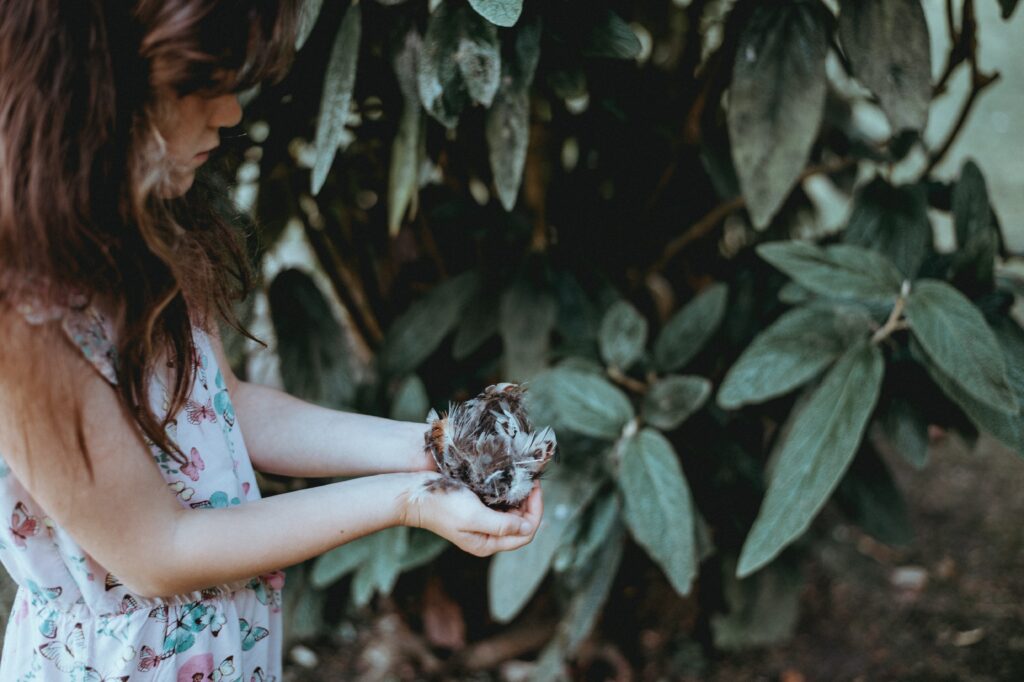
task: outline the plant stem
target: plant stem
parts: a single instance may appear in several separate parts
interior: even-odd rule
[[[608,376],[615,382],[641,395],[646,393],[648,388],[646,383],[630,377],[617,367],[612,366],[607,369]]]
[[[872,343],[877,345],[890,336],[896,331],[909,328],[909,325],[905,319],[902,319],[902,315],[905,308],[906,299],[910,291],[910,285],[908,281],[905,281],[900,294],[896,301],[890,314],[887,320],[883,326],[876,330],[871,339]]]

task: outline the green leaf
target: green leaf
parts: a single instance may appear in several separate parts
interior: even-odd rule
[[[882,255],[860,247],[842,244],[832,245],[824,249],[808,242],[798,241],[783,241],[762,244],[757,247],[757,253],[772,265],[788,275],[801,286],[819,295],[840,299],[851,299],[866,302],[893,303],[900,293],[903,278],[897,268]]]
[[[869,447],[864,447],[856,456],[852,465],[837,489],[836,500],[843,513],[868,534],[883,543],[895,546],[907,546],[914,537],[904,499],[884,461]]]
[[[582,370],[560,367],[542,372],[532,379],[527,397],[530,413],[536,415],[536,423],[557,425],[583,435],[610,440],[618,438],[623,428],[634,416],[633,407],[628,397],[602,377]]]
[[[503,374],[506,379],[512,381],[524,381],[545,368],[547,364],[551,331],[554,327],[558,312],[557,303],[551,294],[537,288],[524,278],[520,278],[501,296],[499,326],[504,346]]]
[[[458,49],[454,56],[471,100],[486,107],[490,107],[498,90],[502,71],[500,44],[496,27],[469,12],[463,11],[462,15],[463,19]]]
[[[702,377],[670,375],[659,380],[651,386],[645,396],[642,414],[644,421],[657,428],[667,431],[675,429],[704,405],[711,392],[711,382]]]
[[[468,93],[455,55],[459,51],[462,26],[461,19],[463,8],[444,1],[431,14],[417,64],[418,68],[417,81],[420,101],[429,114],[447,128],[454,129],[457,124],[459,116],[468,99]]]
[[[734,562],[726,562],[723,573],[723,591],[729,610],[729,614],[712,614],[711,625],[715,646],[726,651],[735,651],[756,647],[765,647],[780,644],[788,640],[794,632],[799,618],[799,600],[803,583],[799,569],[789,562],[780,561],[771,564],[757,574],[743,580],[737,579],[734,574]]]
[[[688,595],[697,571],[694,519],[690,492],[674,449],[664,436],[654,429],[645,428],[621,442],[621,459],[617,481],[624,499],[624,518],[633,537],[662,568],[674,589],[681,595]]]
[[[375,532],[366,538],[371,548],[366,559],[358,568],[353,578],[351,589],[354,604],[358,607],[366,606],[375,593],[390,594],[401,571],[401,560],[407,551],[409,527],[397,526]]]
[[[1019,0],[999,0],[1002,12],[1002,17],[1005,21],[1011,17],[1015,10]]]
[[[967,161],[962,168],[960,178],[953,188],[952,197],[952,211],[959,249],[953,254],[953,266],[956,279],[962,279],[966,274],[968,285],[990,288],[994,278],[994,266],[999,246],[999,236],[992,220],[992,212],[985,179],[978,166],[972,161]]]
[[[328,61],[314,143],[316,158],[311,178],[311,193],[317,195],[323,186],[337,151],[345,136],[345,125],[355,81],[361,35],[361,6],[356,2],[347,9],[340,28],[336,36]]]
[[[556,552],[562,543],[565,532],[585,507],[598,488],[598,482],[588,477],[564,472],[546,479],[543,484],[545,511],[533,541],[519,550],[496,554],[489,565],[488,582],[489,609],[492,617],[503,624],[511,621],[522,609],[536,590],[547,573]]]
[[[885,438],[896,452],[917,469],[923,469],[927,463],[929,443],[927,419],[916,404],[895,395],[881,409],[880,426]]]
[[[492,336],[498,332],[499,326],[500,298],[497,291],[485,286],[480,288],[475,297],[467,304],[456,332],[452,350],[453,358],[457,360],[463,360],[468,357]]]
[[[919,349],[917,355],[930,376],[943,393],[959,406],[975,426],[980,430],[990,434],[999,441],[1024,457],[1024,415],[1019,411],[1012,415],[996,410],[971,395],[939,368],[923,349]]]
[[[319,16],[323,2],[323,0],[302,0],[296,30],[295,51],[300,50],[305,43],[312,31]]]
[[[352,407],[355,397],[355,380],[349,364],[350,360],[344,333],[327,300],[311,277],[298,269],[290,268],[280,272],[275,278],[268,290],[270,313],[275,332],[281,374],[285,390],[290,394],[316,404],[335,409]]]
[[[717,330],[725,314],[728,298],[728,287],[720,282],[708,287],[670,318],[657,337],[653,349],[655,366],[662,373],[675,371],[686,365],[698,353]]]
[[[446,335],[454,328],[469,298],[473,296],[479,285],[479,274],[475,271],[468,271],[437,285],[425,296],[411,305],[409,309],[393,322],[387,333],[379,358],[382,367],[392,376],[408,374],[417,368],[421,362],[431,355]]]
[[[516,35],[514,59],[507,59],[502,62],[502,80],[493,104],[488,111],[485,131],[488,144],[490,165],[499,199],[507,212],[515,207],[521,185],[528,147],[530,124],[530,90],[539,57],[541,32],[539,22],[534,21],[519,28]]]
[[[593,26],[587,37],[586,42],[581,51],[584,56],[595,57],[604,57],[616,59],[635,59],[642,52],[642,46],[635,33],[627,22],[614,12],[606,10],[604,15]]]
[[[894,134],[906,129],[924,132],[932,97],[930,40],[927,22],[920,0],[841,0],[838,28],[840,37],[854,75],[877,96],[881,107],[888,117]]]
[[[979,310],[957,290],[944,282],[926,279],[916,282],[907,300],[906,315],[914,335],[932,360],[968,393],[998,411],[1013,415],[1019,411],[1019,405],[1007,379],[1006,363],[996,338]]]
[[[398,388],[392,401],[389,416],[392,420],[415,422],[423,422],[430,408],[429,399],[426,389],[421,379],[416,374],[411,374],[402,381]]]
[[[520,17],[522,10],[523,0],[469,0],[470,5],[483,17],[494,24],[504,27],[514,26]]]
[[[788,312],[755,338],[725,376],[717,397],[718,404],[725,409],[735,409],[750,403],[759,403],[785,394],[815,377],[845,351],[857,337],[865,338],[870,331],[871,319],[865,314],[846,308],[831,309],[814,306],[798,308]]]
[[[598,335],[600,353],[604,362],[613,367],[626,370],[642,356],[647,337],[648,327],[646,319],[627,300],[619,300],[608,309],[602,319]]]
[[[588,513],[588,522],[585,529],[576,540],[571,561],[571,578],[584,575],[594,566],[601,549],[605,547],[620,525],[621,509],[618,496],[614,494],[603,494],[598,496]],[[576,591],[578,581],[574,580],[569,584]]]
[[[743,546],[737,571],[740,578],[754,573],[777,556],[782,549],[803,534],[841,479],[859,446],[867,423],[879,395],[884,367],[882,354],[875,345],[862,341],[846,351],[811,395],[801,412],[797,415],[782,445],[758,516]]]
[[[310,581],[313,586],[319,588],[325,588],[356,569],[369,558],[374,546],[370,536],[365,536],[333,549],[321,555],[314,561]]]
[[[461,112],[470,98],[486,106],[490,106],[499,85],[501,70],[500,46],[495,26],[482,18],[466,5],[446,2],[440,4],[430,17],[418,63],[418,88],[420,99],[426,111],[448,129],[456,127]]]
[[[403,96],[403,109],[397,134],[393,142],[389,172],[388,199],[388,233],[393,237],[398,234],[405,216],[410,206],[415,206],[418,190],[419,170],[425,157],[425,147],[426,119],[421,110],[418,93],[417,78],[419,53],[422,48],[422,40],[414,27],[406,33],[402,46],[396,53],[394,59],[394,68]]]
[[[823,118],[826,90],[825,60],[828,49],[828,37],[823,9],[816,3],[757,3],[737,45],[728,104],[727,120],[734,164],[752,221],[758,229],[767,226],[789,194],[803,170]]]
[[[416,528],[410,528],[406,550],[400,559],[400,572],[404,573],[416,569],[433,561],[450,546],[449,542],[443,538],[427,530]]]
[[[890,259],[908,279],[915,277],[923,261],[932,249],[933,235],[927,212],[927,201],[924,186],[919,184],[894,187],[879,177],[865,186],[857,193],[852,213],[844,234],[844,239],[846,243],[875,250]]]

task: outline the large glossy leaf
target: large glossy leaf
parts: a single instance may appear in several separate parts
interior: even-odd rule
[[[857,337],[866,338],[870,330],[871,319],[865,314],[845,308],[802,307],[786,313],[757,337],[728,371],[717,396],[718,405],[726,409],[735,409],[745,404],[761,402],[784,394],[814,378],[844,352]]]
[[[663,570],[674,589],[681,595],[689,594],[697,569],[694,516],[690,492],[675,451],[665,437],[655,429],[645,428],[619,443],[621,455],[617,481],[624,500],[624,517],[631,534]]]
[[[600,352],[603,360],[610,366],[627,370],[643,353],[647,337],[648,324],[646,320],[632,304],[625,300],[620,300],[610,306],[602,319],[598,336]]]
[[[395,236],[401,228],[402,222],[410,206],[414,206],[418,190],[419,171],[425,156],[425,117],[420,106],[417,81],[419,53],[422,48],[422,39],[414,27],[408,31],[394,58],[394,67],[403,97],[403,107],[398,132],[392,144],[388,191],[388,227],[390,236]]]
[[[936,280],[921,280],[915,284],[907,300],[906,315],[914,335],[932,360],[970,395],[998,411],[1013,415],[1019,411],[1018,402],[1008,382],[1006,365],[1001,348],[981,313],[966,297],[946,283]]]
[[[274,325],[282,381],[287,392],[310,402],[336,409],[351,407],[355,397],[356,387],[344,334],[330,307],[329,303],[310,276],[297,269],[286,269],[276,276],[268,291],[271,319]]]
[[[924,131],[932,95],[930,42],[927,22],[920,0],[842,0],[840,4],[839,35],[855,76],[876,95],[895,133],[905,129]]]
[[[862,341],[847,350],[810,396],[794,420],[783,442],[758,516],[743,546],[737,571],[740,578],[754,573],[778,555],[781,550],[803,534],[841,479],[859,446],[867,423],[879,395],[884,367],[882,355],[877,346]]]
[[[673,430],[704,405],[711,392],[711,382],[702,377],[670,375],[660,379],[651,386],[645,395],[642,415],[645,422],[657,428],[667,431]]]
[[[903,279],[898,269],[885,257],[872,251],[852,245],[838,244],[823,248],[804,241],[784,241],[763,244],[757,247],[757,253],[768,262],[788,275],[801,286],[819,295],[839,299],[850,299],[868,302],[893,303],[900,292]]]
[[[356,2],[347,9],[330,54],[325,75],[323,91],[314,144],[316,152],[316,159],[311,178],[311,190],[314,195],[318,194],[325,181],[338,149],[344,138],[350,103],[355,81],[361,35],[361,6]]]
[[[598,488],[597,481],[587,477],[564,472],[546,479],[543,484],[545,511],[533,541],[524,547],[514,551],[499,553],[492,560],[489,567],[488,582],[489,609],[493,618],[502,623],[510,621],[519,613],[534,593],[547,573],[556,552],[562,543],[565,532],[585,507]]]
[[[530,413],[536,416],[537,424],[553,424],[587,436],[611,440],[617,438],[626,424],[634,415],[633,407],[627,396],[601,376],[578,369],[561,366],[541,373],[532,379],[527,397]]]
[[[823,8],[816,3],[772,3],[757,3],[738,41],[727,113],[727,120],[734,162],[748,210],[755,227],[765,227],[790,193],[805,165],[823,117],[826,89],[825,57],[829,46]]]
[[[687,364],[703,347],[718,328],[725,313],[728,297],[728,287],[720,282],[708,287],[670,318],[657,337],[653,349],[655,365],[660,372],[674,372]]]
[[[530,118],[530,91],[539,58],[541,29],[538,20],[518,27],[515,42],[514,58],[503,60],[501,84],[486,119],[486,132],[490,164],[498,196],[505,210],[511,211],[516,204],[524,170],[529,140]]]
[[[549,292],[539,289],[524,279],[519,279],[501,296],[499,326],[504,346],[504,377],[512,381],[524,381],[543,369],[547,365],[550,337],[558,313],[557,302]]]
[[[520,17],[522,10],[523,0],[469,0],[470,4],[478,13],[489,21],[499,26],[506,27],[514,26]]]
[[[956,278],[975,288],[990,287],[994,277],[994,266],[999,244],[999,237],[992,220],[992,212],[985,179],[979,167],[972,161],[967,161],[961,170],[961,174],[952,191],[952,210],[958,245],[958,249],[952,257]]]
[[[401,375],[409,373],[434,352],[444,337],[454,328],[464,307],[479,285],[479,275],[473,270],[452,278],[434,287],[427,295],[413,303],[408,310],[395,320],[387,333],[379,359],[382,367],[391,375]]]
[[[844,242],[875,250],[884,255],[908,278],[913,278],[917,273],[921,264],[932,248],[933,235],[927,212],[925,188],[919,184],[894,187],[880,177],[867,184],[857,193],[852,214],[844,234]]]

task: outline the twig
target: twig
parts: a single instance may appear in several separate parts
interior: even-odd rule
[[[944,158],[951,148],[970,114],[977,97],[987,88],[1000,79],[999,71],[988,74],[983,74],[978,70],[976,61],[972,55],[971,60],[972,74],[972,88],[955,123],[948,134],[945,140],[936,151],[932,152],[929,162],[921,177],[927,177]]]
[[[979,68],[977,58],[978,47],[977,40],[977,24],[974,9],[974,0],[965,0],[962,11],[960,32],[955,33],[951,3],[947,1],[947,19],[950,29],[951,35],[955,35],[955,42],[950,54],[950,59],[946,70],[936,87],[937,93],[946,87],[946,81],[957,64],[966,60],[971,66],[971,90],[966,99],[956,121],[942,144],[930,156],[929,161],[921,177],[927,177],[944,158],[951,148],[967,120],[976,101],[981,92],[1000,79],[1000,73],[982,74]]]
[[[910,285],[909,281],[904,281],[899,295],[888,318],[882,327],[875,331],[871,339],[872,344],[878,344],[887,338],[893,333],[898,330],[905,329],[909,327],[908,323],[902,319],[902,314],[905,308],[906,300],[910,293]]]
[[[648,384],[628,376],[622,370],[617,367],[612,366],[607,369],[608,376],[615,382],[641,395],[646,393],[648,389]]]
[[[745,207],[747,200],[740,194],[717,205],[684,232],[667,245],[659,259],[646,270],[640,281],[644,281],[651,274],[661,272],[672,258],[690,243],[706,235],[730,214]],[[817,174],[824,174],[829,175],[840,172],[856,164],[858,159],[851,157],[845,157],[838,160],[808,167],[799,175],[798,182]]]

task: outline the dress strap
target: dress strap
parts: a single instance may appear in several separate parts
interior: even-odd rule
[[[36,301],[19,302],[17,309],[30,324],[39,325],[55,319],[61,319],[61,326],[69,340],[82,351],[87,360],[96,368],[105,379],[113,385],[117,384],[117,360],[116,345],[113,340],[113,330],[109,319],[91,304],[87,296],[75,295],[70,298],[67,306],[57,305],[45,306]]]

